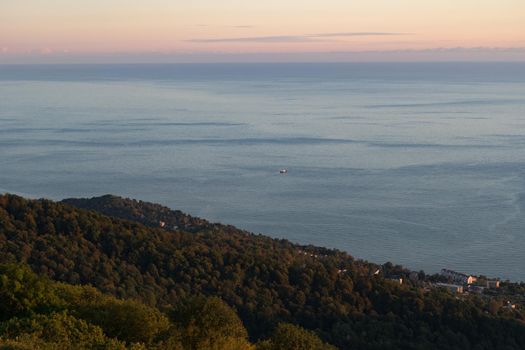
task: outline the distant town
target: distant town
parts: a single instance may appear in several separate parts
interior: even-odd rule
[[[427,292],[434,288],[441,288],[459,296],[477,295],[497,301],[496,308],[504,308],[510,310],[517,310],[520,306],[525,304],[525,291],[524,284],[507,281],[502,281],[496,278],[488,278],[484,276],[476,276],[455,271],[448,269],[442,269],[439,274],[430,275],[426,275],[422,272],[411,271],[403,274],[385,274],[385,278],[399,284],[410,283],[423,288]]]
[[[485,276],[477,276],[456,271],[444,268],[438,273],[432,275],[406,269],[401,266],[389,262],[379,265],[370,271],[370,275],[374,275],[400,285],[411,285],[423,289],[426,293],[437,288],[445,290],[455,295],[459,298],[464,298],[475,295],[492,301],[495,313],[499,310],[519,311],[525,303],[525,283],[521,282],[502,281],[498,278],[489,278]],[[299,249],[298,253],[314,259],[321,259],[326,258],[329,256],[317,250],[312,251]],[[344,268],[340,268],[337,272],[340,274],[349,273],[348,269]]]

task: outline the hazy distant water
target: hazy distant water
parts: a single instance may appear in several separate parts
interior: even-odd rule
[[[339,248],[359,257],[382,263],[387,260],[434,272],[444,267],[525,281],[525,64],[340,64],[252,65],[0,66],[0,190],[36,197],[64,198],[112,193],[161,203],[206,218],[293,241]],[[287,176],[278,174],[279,168],[289,168]]]

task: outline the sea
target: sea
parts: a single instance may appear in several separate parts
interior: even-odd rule
[[[433,274],[443,268],[525,282],[525,63],[316,63],[53,65],[0,65],[0,191],[36,198],[91,197],[109,193],[163,204],[212,221],[235,225],[246,230],[296,242],[339,249],[361,259],[379,263],[391,262]]]

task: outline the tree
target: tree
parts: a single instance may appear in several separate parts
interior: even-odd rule
[[[286,323],[280,323],[269,340],[263,341],[257,344],[256,350],[335,350],[336,348],[323,342],[315,333],[294,325]]]
[[[12,317],[29,315],[34,312],[42,312],[60,308],[60,301],[54,293],[54,290],[47,279],[40,277],[33,273],[29,268],[22,265],[17,265],[12,264],[8,265],[0,265],[0,320],[6,320]]]
[[[137,301],[129,300],[120,300],[111,296],[104,295],[92,287],[81,287],[77,286],[61,285],[58,289],[62,298],[67,301],[70,311],[76,316],[102,328],[107,335],[131,343],[142,343],[149,344],[159,335],[169,329],[170,325],[168,318],[155,308],[147,306]]]
[[[181,332],[180,337],[185,349],[196,350],[245,350],[252,349],[252,345],[247,341],[247,332],[235,311],[220,299],[216,297],[204,297],[200,296],[186,299],[176,305],[170,313],[171,319],[175,325]]]
[[[0,338],[7,340],[0,341],[0,349],[72,349],[84,349],[125,350],[124,344],[114,339],[107,338],[104,334],[101,328],[91,325],[84,321],[63,313],[53,313],[48,315],[36,315],[30,318],[13,318],[6,322],[0,324]]]

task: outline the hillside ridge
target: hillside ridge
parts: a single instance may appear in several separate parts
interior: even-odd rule
[[[71,200],[61,203],[44,200],[28,200],[14,195],[2,195],[0,199],[0,262],[27,263],[35,272],[59,281],[75,284],[90,284],[104,292],[125,299],[135,299],[162,309],[188,297],[198,295],[220,298],[236,311],[248,331],[251,340],[266,338],[280,322],[292,323],[316,332],[322,339],[343,349],[455,349],[461,343],[463,349],[525,349],[525,319],[519,310],[511,310],[498,306],[501,300],[473,295],[459,298],[441,289],[427,289],[409,281],[401,285],[388,279],[388,275],[407,274],[408,270],[391,264],[379,265],[354,259],[344,252],[311,246],[304,246],[247,232],[230,226],[199,221],[191,228],[191,218],[187,218],[191,232],[160,228],[160,221],[178,223],[185,214],[174,211],[173,218],[161,216],[172,213],[163,209],[157,213],[153,204],[116,197],[81,201],[89,210],[74,207]],[[124,217],[107,216],[96,211],[98,205],[100,211],[119,213]],[[130,220],[138,217],[151,227]],[[383,273],[374,274],[379,268]]]

